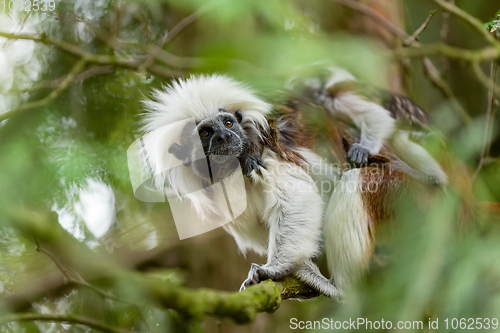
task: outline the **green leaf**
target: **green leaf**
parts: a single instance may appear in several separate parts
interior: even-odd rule
[[[492,33],[500,29],[500,10],[496,13],[497,19],[491,21],[484,24],[485,28],[486,28],[492,32]]]

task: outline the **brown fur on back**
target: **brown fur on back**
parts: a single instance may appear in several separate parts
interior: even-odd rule
[[[305,148],[316,151],[320,142],[328,146],[330,159],[342,166],[348,162],[347,153],[352,144],[359,141],[358,134],[349,125],[332,119],[327,110],[307,99],[288,96],[275,106],[275,113],[269,119],[270,131],[266,136],[266,143],[281,159],[305,167],[305,160],[295,149]],[[429,200],[443,194],[438,188],[429,184],[421,183],[413,178],[403,171],[393,167],[392,162],[394,154],[388,147],[384,147],[378,155],[370,156],[368,165],[360,169],[363,181],[361,192],[363,200],[374,228],[379,222],[393,219],[395,207],[401,198],[409,195],[424,207],[431,204]],[[458,226],[462,227],[467,224],[463,220],[473,220],[473,214],[470,208],[473,202],[469,182],[460,188],[463,204],[458,215]],[[454,161],[454,170],[451,174],[457,174],[456,169],[460,169],[461,184],[470,179],[465,171]],[[343,87],[347,90],[352,87]],[[375,192],[373,186],[377,187]]]

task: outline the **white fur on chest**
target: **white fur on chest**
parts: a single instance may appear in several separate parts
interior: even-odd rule
[[[277,223],[281,219],[275,214],[289,214],[296,215],[302,221],[307,221],[310,227],[303,230],[313,234],[305,235],[302,239],[317,241],[320,236],[317,232],[320,228],[322,209],[322,201],[311,177],[305,170],[292,163],[278,161],[275,154],[267,149],[262,156],[267,168],[261,170],[261,174],[245,180],[245,185],[247,193],[247,207],[243,214],[236,218],[234,223],[225,224],[224,229],[234,237],[240,250],[245,253],[249,249],[261,254],[266,254],[268,250],[269,228],[269,222]],[[304,257],[308,257],[315,251],[317,245],[304,246],[305,252]],[[291,202],[293,207],[287,207]]]
[[[266,226],[262,221],[262,215],[265,208],[265,200],[262,185],[250,179],[245,179],[245,186],[247,194],[247,207],[245,211],[232,222],[224,225],[224,229],[233,236],[240,250],[244,253],[249,250],[252,250],[262,255],[266,253],[268,245],[268,231]]]

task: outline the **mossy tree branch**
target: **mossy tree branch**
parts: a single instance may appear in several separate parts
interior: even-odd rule
[[[191,289],[182,285],[181,279],[170,278],[162,279],[128,269],[108,253],[97,253],[81,246],[77,246],[71,238],[66,236],[55,221],[51,220],[49,216],[28,211],[24,208],[17,208],[13,205],[3,206],[2,212],[7,218],[10,226],[16,229],[28,238],[36,238],[41,244],[45,244],[42,253],[51,253],[50,258],[56,262],[58,267],[68,280],[72,280],[69,267],[73,270],[78,271],[78,281],[85,281],[75,284],[96,290],[104,297],[122,302],[134,304],[134,300],[122,290],[116,289],[110,292],[101,290],[86,281],[122,281],[131,285],[158,306],[175,310],[186,317],[200,319],[206,316],[213,316],[221,318],[230,318],[239,323],[247,323],[253,321],[259,312],[273,312],[278,308],[283,300],[293,298],[308,298],[319,296],[304,285],[293,278],[288,278],[278,281],[265,281],[257,285],[252,286],[241,292],[227,292],[210,289]],[[7,297],[4,301],[7,306],[12,305]],[[124,285],[119,283],[109,283],[109,285]],[[57,259],[53,253],[58,253]]]

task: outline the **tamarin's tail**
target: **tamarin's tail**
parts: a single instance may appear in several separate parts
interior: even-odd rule
[[[325,248],[328,266],[331,276],[331,282],[343,293],[367,270],[373,250],[373,245],[370,230],[370,217],[365,207],[360,189],[362,185],[361,174],[361,169],[352,169],[345,172],[336,186],[328,204],[325,214],[324,228]]]
[[[374,249],[375,233],[377,225],[382,221],[397,218],[393,213],[400,200],[410,199],[415,201],[419,207],[426,207],[435,203],[437,199],[446,194],[438,188],[418,181],[404,169],[393,162],[388,164],[379,164],[376,171],[371,167],[352,169],[344,172],[340,180],[336,185],[325,212],[324,221],[324,228],[325,250],[332,283],[336,286],[341,294],[345,294],[368,269]],[[457,191],[461,198],[461,202],[457,216],[457,229],[464,232],[474,229],[476,220],[486,227],[496,228],[500,227],[500,203],[477,203],[474,210],[474,202],[466,170],[458,165],[451,173],[453,177],[461,176],[463,185],[454,180],[455,187],[453,191]]]
[[[412,197],[421,201],[432,200],[432,196],[427,187],[420,185],[406,172],[390,163],[381,158],[375,172],[373,166],[369,167],[352,169],[344,172],[340,180],[336,185],[325,212],[324,225],[325,250],[332,283],[344,294],[368,269],[372,255],[374,251],[375,229],[379,222],[387,220],[392,216],[392,207],[408,193],[408,187],[412,188]],[[373,163],[377,160],[373,156]]]

